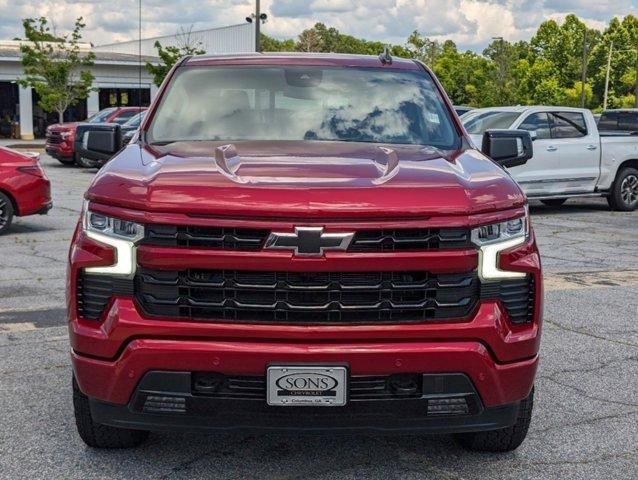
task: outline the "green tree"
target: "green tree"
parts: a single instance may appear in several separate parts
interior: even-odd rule
[[[497,100],[494,96],[494,89],[491,83],[493,65],[485,58],[471,51],[459,52],[454,42],[447,40],[442,45],[442,52],[438,57],[434,65],[433,70],[441,82],[453,102],[458,105],[467,105],[481,107],[497,104]]]
[[[23,25],[26,42],[21,45],[22,62],[24,70],[24,76],[17,81],[22,87],[32,87],[40,96],[39,105],[45,112],[57,112],[59,121],[63,123],[63,115],[67,108],[86,98],[91,90],[94,77],[89,69],[93,66],[94,56],[93,52],[82,52],[80,48],[81,32],[85,25],[81,16],[75,21],[73,30],[69,33],[62,36],[56,36],[51,31],[46,18],[42,17],[36,19],[28,18],[23,20]]]
[[[333,28],[321,23],[317,23],[312,27],[302,31],[295,42],[291,40],[281,41],[269,39],[269,44],[264,49],[264,51],[289,51],[337,53],[355,54],[376,55],[380,54],[386,46],[385,43],[377,41],[369,41],[340,33],[337,29]],[[405,47],[398,45],[390,45],[390,52],[393,56],[410,58],[412,56],[409,51]]]
[[[152,75],[155,85],[160,86],[172,67],[181,59],[186,56],[203,54],[206,51],[201,48],[199,44],[195,44],[188,42],[180,46],[171,46],[163,47],[158,40],[154,45],[158,52],[158,56],[160,59],[160,63],[156,64],[149,62],[146,63],[146,70]]]
[[[295,41],[291,39],[279,40],[262,33],[260,35],[260,42],[261,48],[263,52],[288,52],[295,51],[296,47]]]
[[[573,107],[580,107],[581,101],[581,96],[583,89],[583,85],[581,81],[576,81],[573,87],[565,88],[563,93],[564,97],[565,105]],[[593,96],[593,91],[591,83],[586,83],[584,87],[586,104],[591,104]]]
[[[431,67],[434,65],[439,57],[443,52],[443,47],[438,41],[429,39],[428,37],[422,37],[418,31],[414,31],[408,38],[406,47],[411,57],[416,58]]]
[[[549,20],[542,23],[530,42],[536,58],[550,64],[554,77],[559,88],[564,89],[573,88],[577,81],[582,86],[581,76],[583,68],[583,49],[586,48],[585,65],[588,78],[595,70],[590,63],[593,53],[600,42],[601,33],[594,29],[590,29],[575,15],[571,14],[566,17],[564,22],[560,25],[554,20]],[[545,83],[545,87],[556,82]]]
[[[298,39],[296,46],[296,50],[304,52],[320,52],[324,51],[325,46],[324,40],[321,36],[319,31],[315,27],[304,30],[300,33]]]
[[[609,84],[609,108],[616,108],[626,106],[637,106],[636,101],[638,94],[638,18],[632,15],[628,15],[621,20],[617,18],[613,18],[606,29],[602,33],[601,40],[592,53],[593,86],[594,98],[600,105],[604,96],[605,81],[610,47],[613,43]],[[633,103],[627,104],[632,98],[634,99]]]

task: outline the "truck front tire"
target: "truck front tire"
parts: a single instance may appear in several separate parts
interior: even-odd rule
[[[532,389],[530,395],[521,401],[516,422],[513,426],[503,429],[481,432],[475,432],[459,434],[455,436],[460,445],[469,450],[479,452],[506,452],[514,450],[519,447],[526,437],[532,416],[534,390]]]
[[[609,205],[613,210],[624,211],[632,211],[638,209],[638,170],[634,168],[624,168],[619,171],[615,180],[609,196],[607,198]]]
[[[123,448],[130,448],[138,446],[147,439],[149,432],[136,430],[116,428],[96,423],[92,419],[88,397],[81,392],[74,377],[72,381],[73,387],[73,402],[77,429],[81,438],[87,446],[94,448],[114,449]]]
[[[56,157],[56,158],[61,164],[69,166],[73,165],[76,163],[74,157]]]

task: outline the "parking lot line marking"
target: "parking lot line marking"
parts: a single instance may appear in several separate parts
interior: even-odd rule
[[[617,270],[615,271],[573,272],[565,273],[552,273],[544,275],[544,286],[546,291],[560,291],[581,289],[638,286],[638,270]]]
[[[36,328],[35,324],[31,322],[26,322],[22,323],[14,323],[0,324],[0,331],[13,333],[20,332],[34,331]]]
[[[60,308],[59,304],[48,306],[29,307],[7,308],[0,308],[0,314],[10,313],[23,312],[35,312],[44,311],[56,308]]]

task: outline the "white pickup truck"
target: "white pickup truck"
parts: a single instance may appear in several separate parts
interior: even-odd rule
[[[628,211],[638,209],[638,135],[624,134],[599,134],[595,119],[589,110],[564,107],[519,106],[515,107],[498,107],[471,111],[461,117],[462,123],[479,148],[483,134],[488,129],[521,129],[529,131],[534,141],[534,157],[525,164],[510,168],[510,173],[523,189],[529,199],[538,199],[547,205],[560,206],[567,198],[589,196],[605,196],[613,209]]]

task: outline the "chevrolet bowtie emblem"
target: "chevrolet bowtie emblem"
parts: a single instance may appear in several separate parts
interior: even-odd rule
[[[270,249],[293,250],[295,255],[300,256],[323,256],[324,252],[329,250],[338,251],[346,251],[354,237],[354,233],[324,233],[323,227],[295,227],[295,233],[287,233],[271,232],[266,241],[264,248]]]

